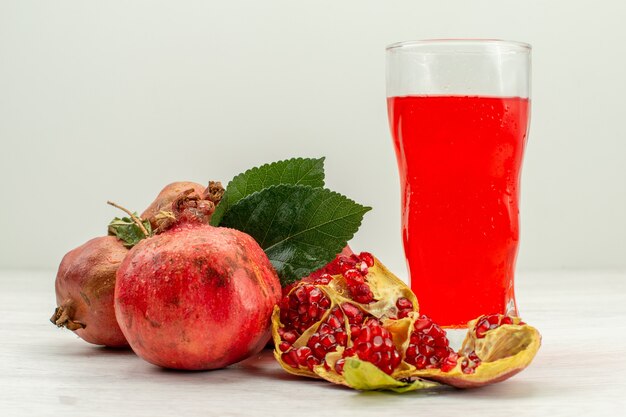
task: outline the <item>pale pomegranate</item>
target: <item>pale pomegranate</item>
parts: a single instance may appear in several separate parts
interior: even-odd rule
[[[80,337],[90,343],[115,347],[127,346],[128,344],[116,320],[113,303],[116,275],[116,271],[128,252],[127,248],[114,236],[103,236],[91,240],[67,253],[61,261],[57,274],[55,284],[57,307],[50,320],[59,327],[64,327],[73,331]]]
[[[270,318],[273,306],[279,301],[281,294],[280,282],[266,255],[254,239],[245,233],[232,229],[208,226],[207,222],[214,207],[197,195],[191,194],[174,202],[173,208],[177,221],[161,234],[143,240],[132,249],[118,270],[115,303],[116,314],[123,332],[136,354],[153,364],[168,368],[191,370],[202,370],[220,368],[242,360],[260,351],[270,337]]]

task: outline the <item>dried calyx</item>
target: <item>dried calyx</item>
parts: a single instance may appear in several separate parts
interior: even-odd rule
[[[428,317],[419,314],[418,301],[408,287],[367,252],[357,255],[341,255],[326,267],[327,273],[304,280],[292,288],[275,308],[272,319],[276,358],[285,370],[294,374],[322,379],[360,389],[390,389],[401,391],[425,388],[436,385],[433,381],[459,387],[476,387],[504,380],[525,368],[532,360],[540,345],[540,333],[517,318],[500,315],[483,316],[469,323],[469,331],[459,352],[450,348],[446,332]]]

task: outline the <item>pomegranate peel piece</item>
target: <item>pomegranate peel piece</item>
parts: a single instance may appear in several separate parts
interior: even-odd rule
[[[419,378],[403,380],[398,380],[387,374],[371,363],[354,358],[347,358],[343,370],[344,385],[348,386],[355,389],[364,391],[375,390],[386,390],[401,393],[423,389],[428,389],[440,386],[438,383]]]
[[[409,370],[399,372],[393,377],[401,378],[418,377],[436,381],[459,388],[472,388],[487,385],[505,380],[525,369],[533,360],[541,344],[541,335],[535,328],[526,324],[509,324],[487,331],[483,338],[476,338],[475,326],[477,319],[469,322],[469,329],[462,346],[458,353],[458,358],[455,365],[446,372],[440,369],[417,369],[411,365]],[[464,371],[464,359],[471,363],[470,355],[474,355],[479,359],[478,363],[469,373]],[[514,323],[520,323],[520,318],[513,318]]]

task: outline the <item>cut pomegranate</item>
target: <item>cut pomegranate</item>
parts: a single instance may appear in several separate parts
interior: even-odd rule
[[[298,375],[320,378],[339,384],[370,389],[393,387],[405,390],[434,386],[430,383],[405,382],[426,379],[460,387],[476,387],[503,380],[524,369],[531,361],[540,345],[540,333],[517,318],[500,315],[482,316],[469,323],[469,331],[461,349],[457,353],[451,349],[445,331],[427,316],[418,314],[418,302],[411,290],[366,251],[359,254],[340,254],[325,270],[333,270],[299,282],[287,292],[272,316],[275,356],[285,370]],[[366,383],[359,383],[357,378],[366,378],[372,376]],[[360,363],[370,364],[360,367]]]

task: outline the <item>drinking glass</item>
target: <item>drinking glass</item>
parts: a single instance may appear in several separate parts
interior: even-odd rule
[[[402,235],[412,289],[418,297],[421,312],[447,328],[465,327],[468,321],[484,314],[500,314],[517,315],[514,287],[514,272],[519,240],[520,173],[528,129],[530,109],[530,45],[518,42],[468,39],[411,41],[393,44],[386,48],[388,115],[396,153],[401,185]]]

